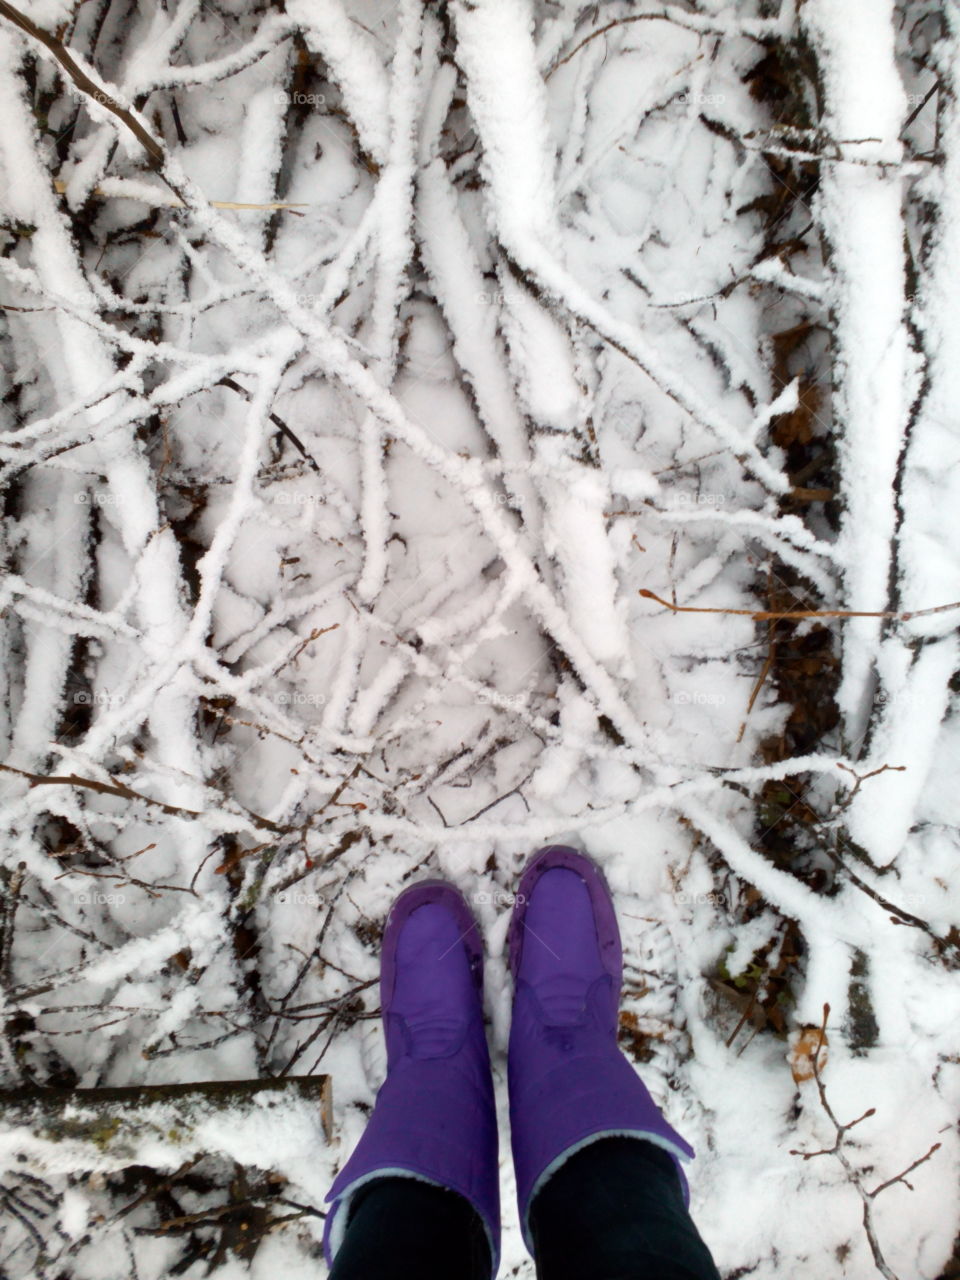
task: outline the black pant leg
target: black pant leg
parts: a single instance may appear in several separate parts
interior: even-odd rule
[[[329,1280],[436,1280],[490,1280],[491,1254],[482,1220],[467,1200],[458,1194],[413,1178],[386,1175],[362,1187],[352,1199],[343,1242],[335,1257]]]
[[[530,1220],[539,1280],[720,1280],[719,1273],[684,1204],[681,1184],[672,1157],[656,1146],[639,1138],[601,1138],[571,1157],[554,1173],[537,1195],[531,1207]]]

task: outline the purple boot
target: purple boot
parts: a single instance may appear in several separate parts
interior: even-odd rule
[[[395,900],[384,930],[381,949],[381,1005],[387,1045],[387,1075],[363,1135],[326,1197],[332,1204],[325,1223],[324,1246],[329,1266],[344,1239],[351,1196],[363,1185],[381,1176],[410,1175],[458,1192],[472,1204],[484,1222],[496,1274],[500,1243],[498,1148],[493,1088],[482,1010],[482,945],[475,919],[461,894],[450,883],[434,880],[413,885]]]
[[[623,954],[613,904],[600,870],[584,854],[564,846],[543,848],[528,865],[520,880],[509,935],[510,961],[515,990],[508,1062],[511,1126],[520,1220],[525,1242],[532,1253],[529,1213],[534,1196],[563,1162],[592,1141],[609,1136],[640,1136],[670,1153],[676,1161],[686,1200],[689,1192],[678,1160],[693,1158],[693,1150],[665,1120],[638,1075],[618,1048],[617,1037]]]

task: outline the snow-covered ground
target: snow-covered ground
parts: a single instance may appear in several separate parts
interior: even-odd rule
[[[330,1073],[335,1139],[305,1144],[302,1111],[223,1156],[178,1173],[169,1149],[138,1152],[146,1182],[83,1166],[24,1166],[25,1135],[0,1132],[0,1275],[20,1277],[320,1276],[321,1197],[361,1131],[385,1068],[376,989],[378,932],[393,896],[418,875],[450,876],[473,904],[487,937],[490,1034],[503,1117],[504,1275],[532,1277],[517,1229],[506,1125],[505,1065],[510,999],[504,948],[513,884],[533,848],[562,837],[599,859],[617,896],[625,947],[624,1045],[673,1123],[696,1145],[691,1207],[725,1277],[944,1277],[960,1228],[957,620],[960,597],[960,302],[960,5],[874,0],[582,5],[566,0],[288,0],[281,7],[240,0],[40,0],[0,9],[3,559],[0,969],[5,998],[0,1085],[88,1087]],[[254,1200],[249,1171],[273,1171],[280,1193],[253,1249],[225,1244],[207,1210]],[[818,1081],[805,1053],[827,1017]],[[779,621],[751,614],[806,610],[830,616]]]

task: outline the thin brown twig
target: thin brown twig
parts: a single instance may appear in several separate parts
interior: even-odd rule
[[[150,158],[151,166],[158,170],[166,157],[163,147],[135,117],[131,112],[106,93],[85,73],[59,39],[35,24],[32,20],[5,0],[0,0],[0,14],[49,51],[81,92],[100,104],[117,117],[134,135],[144,148]],[[175,192],[179,199],[181,193]]]
[[[548,79],[561,67],[567,63],[585,46],[614,28],[642,21],[666,21],[701,34],[707,30],[701,25],[686,24],[682,21],[683,13],[679,9],[675,14],[667,11],[629,16],[613,20],[588,34],[567,54],[553,63],[545,74],[544,79]],[[757,37],[744,29],[743,34],[756,41]]]
[[[97,871],[81,867],[66,869],[53,878],[58,881],[69,876],[88,876],[93,878],[116,882],[118,889],[130,886],[141,888],[151,897],[156,898],[164,891],[174,891],[190,893],[195,893],[192,887],[171,884],[147,882],[135,877],[126,874]]]
[[[237,211],[290,211],[301,217],[306,216],[295,211],[308,206],[303,203],[276,202],[264,203],[254,203],[227,201],[210,201],[211,207]],[[94,187],[91,194],[104,199],[127,198],[143,201],[143,196],[139,194],[129,196],[123,191],[115,193],[105,192],[99,187]],[[159,201],[159,207],[181,208],[185,207],[180,199],[171,200]],[[68,188],[65,181],[58,179],[54,183],[54,187],[58,194],[64,194]]]
[[[114,781],[108,783],[93,779],[84,778],[76,774],[62,775],[44,775],[34,774],[0,762],[0,770],[25,778],[32,787],[44,785],[63,785],[77,787],[125,799],[141,801],[159,809],[166,815],[197,818],[204,816],[203,811],[193,810],[160,801]],[[281,826],[239,805],[246,817],[257,826],[281,835],[288,834],[295,828]]]
[[[868,1196],[872,1198],[895,1183],[903,1182],[910,1190],[914,1190],[910,1183],[906,1182],[906,1176],[929,1159],[943,1145],[938,1141],[933,1144],[927,1152],[916,1160],[901,1173],[889,1179],[882,1183],[872,1191],[867,1192]]]
[[[860,1196],[863,1208],[862,1221],[875,1266],[885,1280],[899,1280],[886,1261],[877,1238],[873,1214],[873,1202],[879,1193],[895,1183],[902,1181],[912,1190],[905,1177],[932,1157],[941,1144],[935,1142],[924,1156],[920,1157],[901,1173],[883,1182],[870,1192],[863,1185],[863,1171],[855,1167],[843,1149],[843,1141],[849,1130],[876,1113],[876,1108],[870,1108],[855,1120],[845,1123],[838,1120],[828,1100],[821,1074],[820,1054],[825,1042],[830,1005],[825,1002],[819,1033],[819,1042],[811,1058],[813,1074],[821,1104],[836,1132],[834,1147],[812,1152],[793,1150],[789,1154],[802,1156],[805,1160],[821,1155],[835,1155],[845,1170],[849,1182]]]
[[[837,767],[841,770],[850,774],[855,780],[855,784],[853,788],[844,799],[843,803],[837,811],[840,812],[849,807],[864,782],[886,771],[906,771],[907,766],[894,766],[886,763],[862,775],[857,774],[856,771],[838,760]]]
[[[314,472],[319,473],[320,467],[315,458],[308,451],[299,438],[283,419],[278,416],[275,412],[271,411],[268,415],[269,419],[278,429],[295,447]],[[233,378],[226,374],[214,385],[222,385],[242,396],[248,403],[252,401],[251,393]]]
[[[960,601],[919,610],[902,612],[894,611],[814,610],[779,611],[740,609],[717,607],[682,606],[663,599],[650,590],[640,588],[637,593],[642,597],[651,599],[675,613],[696,613],[746,616],[756,621],[795,620],[822,618],[845,618],[866,617],[902,621],[928,616],[960,608]]]
[[[736,741],[741,742],[746,728],[746,724],[762,688],[773,666],[776,653],[776,641],[771,637],[767,654],[763,665],[751,692],[743,721],[740,725]]]
[[[340,623],[335,623],[325,628],[314,628],[292,655],[283,665],[296,664],[297,660],[307,647],[311,643],[322,636],[340,627]]]

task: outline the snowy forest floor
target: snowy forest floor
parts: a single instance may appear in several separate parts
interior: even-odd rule
[[[725,1278],[958,1277],[960,1140],[957,622],[960,597],[960,8],[955,0],[767,0],[578,4],[571,0],[27,0],[0,4],[0,301],[3,307],[0,972],[4,989],[0,1086],[56,1089],[330,1073],[334,1139],[293,1116],[230,1154],[167,1162],[145,1146],[118,1167],[30,1161],[21,1135],[0,1131],[0,1275],[16,1280],[321,1277],[322,1195],[361,1131],[385,1069],[377,990],[379,932],[392,897],[419,875],[450,876],[471,900],[487,936],[490,1036],[504,1125],[509,989],[504,948],[513,884],[533,848],[566,837],[597,857],[615,891],[626,953],[622,1042],[671,1121],[696,1146],[691,1208]],[[532,1277],[519,1236],[503,1127],[504,1276]]]

